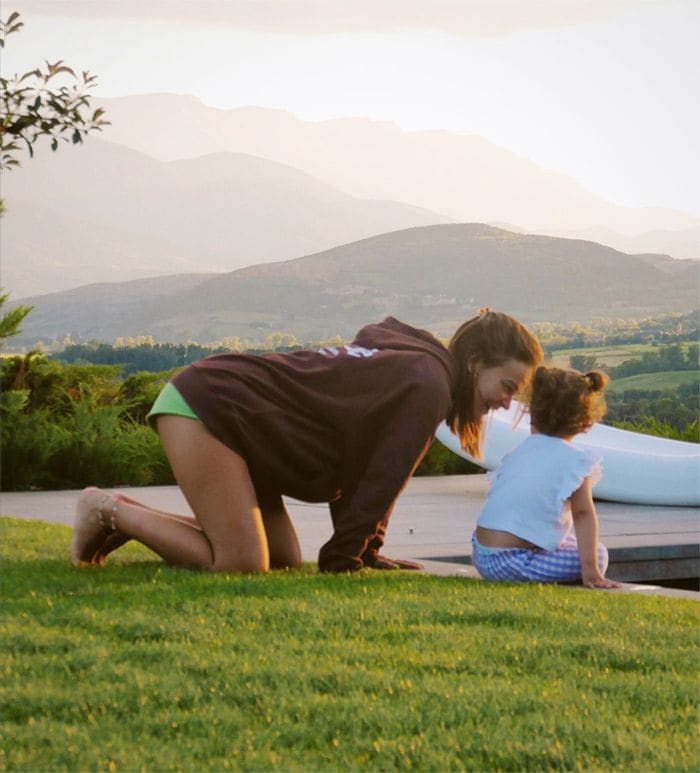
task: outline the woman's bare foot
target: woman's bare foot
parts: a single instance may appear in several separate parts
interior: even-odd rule
[[[107,556],[130,540],[128,536],[118,532],[116,533],[109,533],[102,544],[95,553],[91,562],[91,563],[101,565],[105,563]]]
[[[100,560],[100,550],[108,538],[116,535],[116,530],[114,526],[114,518],[117,499],[99,489],[92,487],[84,490],[80,495],[77,503],[71,548],[71,561],[76,565],[101,563],[105,559]]]
[[[126,535],[119,532],[113,532],[109,531],[105,535],[103,542],[94,555],[91,563],[101,565],[105,563],[107,556],[130,540],[131,538]],[[134,500],[121,493],[115,493],[112,497],[114,500],[132,504],[140,504]]]

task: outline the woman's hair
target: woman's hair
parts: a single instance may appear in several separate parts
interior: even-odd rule
[[[475,458],[481,458],[480,442],[483,416],[474,415],[474,366],[477,362],[486,367],[499,366],[512,359],[533,367],[543,360],[543,352],[537,339],[517,320],[503,313],[482,309],[478,315],[462,324],[453,335],[448,348],[453,357],[456,375],[453,386],[451,410],[447,418],[447,423],[460,440],[462,447]]]
[[[595,422],[604,416],[606,408],[603,392],[609,379],[602,371],[592,371],[584,374],[575,370],[544,366],[540,366],[535,373],[533,380],[530,407],[531,423],[538,432],[552,436],[567,437],[586,431]]]

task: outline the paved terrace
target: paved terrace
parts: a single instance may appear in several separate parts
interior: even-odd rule
[[[654,587],[644,583],[662,579],[697,578],[700,572],[700,509],[688,507],[641,506],[598,501],[601,537],[611,552],[610,577],[626,582],[621,592],[689,597],[700,600],[700,592]],[[468,543],[487,489],[486,475],[464,476],[420,477],[412,479],[398,502],[391,520],[384,552],[391,557],[414,559],[424,564],[426,573],[478,577],[470,562],[471,547]],[[0,494],[0,514],[27,519],[34,519],[71,525],[78,491],[60,491],[56,492],[13,492]],[[320,547],[331,535],[331,524],[327,506],[288,499],[287,504],[299,536],[304,560],[315,561]],[[121,489],[147,504],[167,511],[189,513],[189,509],[178,487],[147,487],[136,489]]]

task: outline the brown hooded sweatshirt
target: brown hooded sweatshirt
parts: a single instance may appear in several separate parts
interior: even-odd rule
[[[319,566],[322,571],[351,571],[374,564],[383,540],[393,504],[428,447],[439,423],[445,418],[450,408],[453,373],[452,356],[433,335],[391,318],[362,328],[351,345],[309,351],[260,355],[224,354],[199,360],[175,376],[172,382],[210,432],[245,459],[260,499],[266,494],[283,494],[306,501],[329,501],[335,533],[319,553]]]

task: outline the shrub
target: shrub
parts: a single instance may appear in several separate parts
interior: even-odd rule
[[[650,435],[667,438],[696,443],[700,443],[700,420],[696,419],[678,430],[668,423],[657,419],[653,417],[646,416],[638,421],[617,421],[612,424],[617,428]]]
[[[4,490],[23,490],[46,487],[50,478],[47,474],[50,458],[60,442],[58,426],[52,423],[46,410],[30,413],[25,412],[29,399],[29,390],[13,390],[0,394],[0,419],[2,423],[2,432],[0,436],[0,453],[2,464],[0,471],[0,487]]]
[[[1,448],[3,459],[1,485],[3,490],[26,490],[34,488],[57,489],[81,488],[87,485],[109,487],[121,485],[153,485],[172,484],[174,480],[157,435],[150,428],[121,416],[122,408],[118,405],[94,405],[88,398],[71,402],[70,410],[66,415],[53,416],[44,408],[30,413],[25,411],[28,401],[27,390],[3,393],[1,402],[3,426]]]
[[[156,372],[141,371],[128,376],[121,385],[119,397],[125,415],[136,422],[145,423],[146,417],[159,393],[172,376],[175,370]]]
[[[483,472],[482,468],[458,456],[447,448],[443,444],[436,440],[432,444],[416,470],[415,475],[419,476],[440,475],[469,474]]]
[[[94,408],[85,401],[75,402],[73,413],[58,425],[60,439],[48,461],[48,465],[54,488],[81,488],[88,484],[106,487],[122,485],[142,486],[163,482],[172,482],[172,476],[163,475],[168,466],[157,435],[150,428],[121,417],[121,406],[99,406]]]

